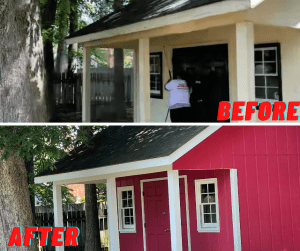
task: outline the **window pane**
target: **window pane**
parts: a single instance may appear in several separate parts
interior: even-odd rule
[[[215,192],[215,185],[213,184],[209,184],[208,186],[210,194],[211,192]]]
[[[210,205],[203,205],[204,213],[210,213]]]
[[[125,216],[130,216],[130,212],[129,214],[130,209],[126,209],[124,210],[125,212]]]
[[[211,205],[211,211],[212,213],[216,213],[216,205]]]
[[[267,97],[268,99],[272,99],[279,100],[279,89],[277,88],[267,88]]]
[[[256,76],[255,79],[255,86],[265,86],[265,77],[263,76]]]
[[[154,64],[154,57],[150,57],[150,63],[151,65]]]
[[[123,200],[123,207],[127,207],[128,205],[127,200]]]
[[[127,199],[127,191],[122,191],[122,199]]]
[[[125,217],[125,225],[130,225],[131,223],[130,217]]]
[[[279,80],[277,76],[267,76],[266,78],[267,82],[267,86],[278,87],[279,87]]]
[[[211,215],[209,214],[204,214],[204,223],[211,223]]]
[[[132,197],[132,191],[128,191],[128,198],[131,199]]]
[[[202,184],[201,187],[201,193],[207,193],[207,184]]]
[[[130,213],[130,216],[133,216],[133,209],[129,209]]]
[[[151,90],[155,90],[156,88],[156,76],[154,75],[150,75],[150,82]]]
[[[128,202],[128,207],[132,207],[132,199],[129,199]]]
[[[134,217],[131,217],[131,225],[135,224],[134,223]]]
[[[255,88],[256,92],[255,93],[255,97],[258,98],[265,99],[266,98],[265,95],[265,88]]]
[[[216,216],[216,214],[213,214],[211,215],[212,219],[212,223],[217,223]]]
[[[201,197],[201,202],[204,203],[208,203],[208,194],[202,194]]]
[[[215,194],[210,194],[209,197],[209,202],[215,202]]]
[[[264,61],[276,61],[276,51],[274,50],[265,50],[264,53]]]
[[[262,61],[262,51],[255,51],[255,61]]]
[[[255,63],[255,74],[263,74],[264,73],[263,68],[263,64],[261,63]]]
[[[266,63],[264,64],[265,68],[265,74],[276,74],[277,70],[276,69],[276,63]]]

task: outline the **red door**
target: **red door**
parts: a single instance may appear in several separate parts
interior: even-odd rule
[[[144,200],[145,222],[146,243],[146,247],[147,251],[171,251],[170,225],[168,197],[168,185],[167,180],[163,180],[159,181],[143,182]],[[184,179],[180,179],[180,190],[182,226],[183,251],[187,251],[188,249],[187,233],[186,220],[186,208],[184,188]]]

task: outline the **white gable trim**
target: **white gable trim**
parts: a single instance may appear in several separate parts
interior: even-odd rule
[[[81,43],[107,38],[115,36],[129,34],[131,33],[144,31],[169,25],[181,23],[189,21],[196,20],[208,17],[213,16],[249,9],[251,7],[250,0],[227,0],[225,1],[219,2],[207,5],[176,13],[164,16],[149,20],[139,22],[132,24],[119,27],[108,30],[98,32],[72,38],[66,39],[67,44]]]
[[[169,156],[138,161],[107,166],[102,167],[98,167],[85,170],[77,171],[66,173],[50,175],[35,178],[35,183],[52,182],[57,182],[60,184],[70,184],[87,183],[91,183],[91,181],[97,181],[105,179],[109,177],[119,177],[135,175],[143,174],[152,172],[156,172],[167,171],[172,170],[172,163],[178,159],[193,148],[211,135],[222,126],[210,126],[199,133],[193,138],[174,152]]]

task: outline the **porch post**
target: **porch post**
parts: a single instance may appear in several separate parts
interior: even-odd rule
[[[138,52],[138,48],[134,50],[134,122],[140,122],[140,118],[138,106],[139,102],[138,98],[139,98],[139,84],[138,78],[139,74],[138,67],[138,59],[139,55]]]
[[[236,62],[237,84],[237,100],[234,101],[255,101],[255,78],[254,55],[254,26],[252,22],[242,22],[236,24]]]
[[[85,47],[83,47],[83,78],[82,89],[83,87],[82,96],[82,122],[91,122],[91,83],[90,64],[90,59],[91,61],[90,53],[90,49]]]
[[[150,57],[149,38],[141,38],[143,39],[139,39],[138,56],[138,80],[137,97],[138,95],[137,102],[137,110],[138,122],[150,122]]]
[[[54,181],[53,183],[53,200],[54,218],[54,226],[57,227],[63,227],[63,215],[62,200],[61,189],[61,185],[57,185]],[[64,246],[59,246],[61,247],[55,247],[55,250],[58,251],[64,251]],[[65,240],[64,239],[62,234],[62,238],[59,240],[61,241]]]
[[[181,211],[180,202],[179,181],[179,177],[178,170],[172,170],[168,171],[168,186],[169,200],[170,222],[171,241],[172,251],[182,251],[182,242]]]
[[[108,221],[109,227],[108,226],[109,233],[109,247],[110,251],[120,251],[119,233],[118,222],[117,202],[116,185],[116,181],[114,177],[113,178],[109,178],[108,177],[106,186],[107,188],[107,205],[108,203],[107,210]]]
[[[231,201],[232,213],[233,227],[234,247],[234,251],[240,251],[242,250],[241,246],[241,242],[240,223],[239,206],[238,189],[237,170],[235,169],[230,169],[230,174],[231,194]]]

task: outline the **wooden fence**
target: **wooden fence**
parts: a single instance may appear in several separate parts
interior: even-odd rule
[[[75,204],[67,205],[63,206],[63,217],[64,227],[78,227],[80,231],[80,234],[78,238],[78,247],[65,247],[66,251],[70,250],[77,251],[84,251],[85,241],[86,220],[85,207],[85,203],[80,204]],[[101,243],[101,251],[108,251],[108,233],[107,210],[107,206],[106,202],[99,202],[98,205],[98,210],[99,224]],[[49,209],[46,207],[36,207],[36,215],[35,213],[36,220],[39,226],[47,226],[54,227],[54,216],[53,209]],[[55,247],[51,247],[52,236],[49,232],[47,246],[40,249],[42,251],[54,251]]]

